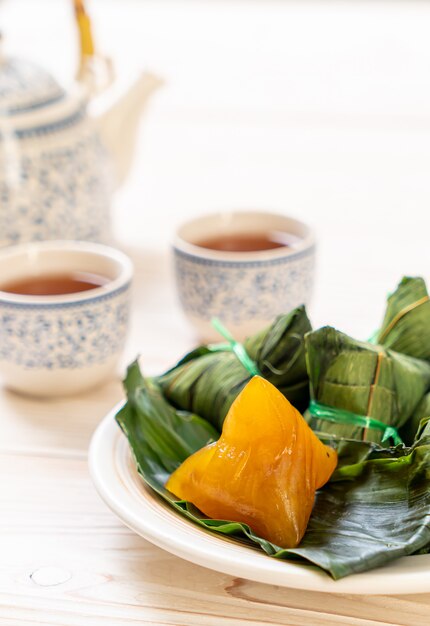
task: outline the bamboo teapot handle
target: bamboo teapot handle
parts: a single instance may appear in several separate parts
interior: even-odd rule
[[[79,39],[79,44],[80,56],[78,69],[76,75],[77,81],[85,86],[91,97],[103,91],[111,85],[115,77],[112,61],[109,57],[96,53],[94,42],[91,20],[86,10],[84,0],[72,0],[73,4]]]

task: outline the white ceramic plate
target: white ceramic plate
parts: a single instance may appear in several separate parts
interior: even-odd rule
[[[430,592],[430,555],[404,557],[387,566],[334,581],[326,574],[313,566],[272,559],[257,549],[238,545],[231,539],[215,535],[185,519],[168,506],[159,496],[146,486],[138,474],[129,450],[128,443],[114,420],[116,408],[102,422],[93,436],[89,454],[90,471],[97,490],[105,502],[127,526],[152,543],[169,552],[194,563],[237,577],[286,587],[326,592],[356,594],[406,594]]]

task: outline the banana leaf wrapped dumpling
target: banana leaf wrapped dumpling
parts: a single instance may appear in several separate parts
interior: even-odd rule
[[[376,338],[377,343],[396,351],[418,358],[430,361],[430,301],[425,281],[419,277],[404,277],[393,294],[389,296],[384,320]]]
[[[228,348],[219,350],[220,346],[203,346],[191,352],[173,368],[157,379],[165,397],[177,407],[197,414],[208,420],[220,430],[225,417],[233,401],[249,381],[252,376],[234,354]],[[309,388],[305,357],[304,335],[312,329],[304,307],[301,306],[287,314],[279,316],[269,327],[245,340],[244,347],[249,357],[255,362],[261,375],[277,387],[293,405],[302,411],[307,407],[309,398]]]
[[[312,398],[320,405],[349,412],[354,415],[373,419],[373,427],[365,427],[357,421],[345,419],[318,419],[319,412],[311,401],[311,412],[314,416],[311,420],[312,427],[316,430],[342,437],[367,440],[382,443],[384,439],[384,425],[397,429],[406,423],[430,386],[430,363],[385,348],[381,346],[355,340],[331,327],[324,327],[307,335],[305,341],[306,345],[308,369]],[[378,428],[375,422],[383,426]]]
[[[254,376],[233,403],[225,420],[221,436],[217,442],[207,445],[186,459],[182,465],[172,474],[166,484],[167,489],[181,499],[191,502],[211,518],[230,520],[249,525],[253,532],[280,547],[289,548],[297,546],[305,532],[314,502],[315,492],[328,481],[336,466],[337,455],[334,449],[323,444],[311,430],[301,415],[274,386],[259,376]]]
[[[219,436],[209,424],[200,418],[168,406],[158,387],[142,377],[138,366],[135,362],[129,369],[125,383],[129,402],[118,412],[117,420],[128,439],[140,474],[146,483],[159,494],[173,511],[216,535],[227,536],[240,545],[251,545],[259,548],[272,558],[288,559],[293,553],[326,570],[336,579],[388,563],[396,558],[417,552],[426,553],[430,551],[430,528],[428,524],[430,513],[430,420],[421,429],[413,448],[398,447],[381,449],[378,445],[354,441],[354,447],[368,451],[359,459],[355,453],[343,457],[331,479],[317,494],[305,535],[297,548],[279,550],[278,546],[251,532],[250,526],[227,520],[213,520],[204,516],[188,502],[178,499],[164,487],[170,475],[194,452]],[[329,436],[338,449],[343,443]],[[310,448],[305,444],[300,450],[308,452]],[[246,419],[246,433],[252,432]],[[277,439],[271,439],[272,446],[277,446]],[[303,456],[297,460],[303,463]]]

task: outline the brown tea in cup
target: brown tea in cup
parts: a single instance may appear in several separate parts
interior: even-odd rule
[[[195,245],[212,250],[228,252],[252,252],[270,250],[278,248],[293,247],[299,239],[289,233],[278,231],[264,231],[260,232],[245,232],[225,233],[196,241]]]
[[[83,272],[76,272],[72,273],[48,274],[35,275],[15,280],[0,286],[1,291],[14,294],[34,296],[46,296],[72,294],[90,290],[103,286],[110,280],[107,277],[96,274]]]

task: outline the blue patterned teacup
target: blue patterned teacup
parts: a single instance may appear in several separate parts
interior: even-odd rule
[[[84,242],[54,241],[24,244],[0,250],[0,374],[6,386],[24,393],[41,396],[58,396],[76,393],[96,385],[112,373],[124,346],[128,322],[130,285],[133,271],[131,261],[122,253],[106,246]],[[31,295],[6,291],[10,285],[47,277],[51,280],[66,275],[95,275],[103,278],[103,284],[89,290],[57,295]]]
[[[278,314],[285,313],[298,305],[308,303],[312,290],[314,275],[315,247],[314,236],[310,228],[300,221],[283,215],[264,212],[239,212],[211,214],[188,222],[178,228],[173,246],[177,284],[180,300],[186,315],[198,332],[200,338],[206,341],[215,341],[221,339],[211,325],[211,318],[219,317],[236,339],[241,340],[271,323]],[[273,233],[288,244],[281,247],[255,251],[227,251],[206,247],[209,239],[220,241],[224,238],[251,237]]]

